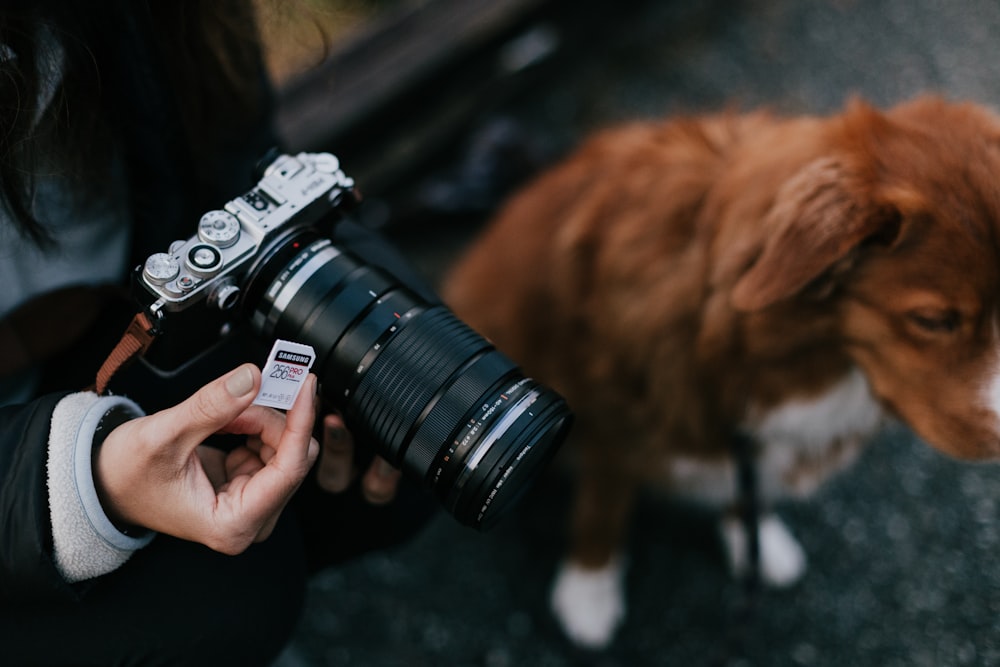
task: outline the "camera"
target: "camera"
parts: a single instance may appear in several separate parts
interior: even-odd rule
[[[440,303],[428,300],[384,269],[371,265],[334,242],[328,229],[359,200],[353,180],[341,170],[338,159],[328,152],[277,156],[264,167],[255,187],[202,216],[195,235],[149,257],[136,271],[140,297],[157,328],[226,311],[245,323],[261,342],[280,338],[312,346],[323,398],[341,412],[356,441],[381,456],[429,489],[459,522],[482,530],[490,527],[515,504],[559,448],[570,427],[573,417],[561,395],[523,374],[517,365]]]

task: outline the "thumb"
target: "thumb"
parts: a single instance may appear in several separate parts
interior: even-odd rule
[[[180,404],[152,415],[157,423],[148,425],[156,429],[180,446],[181,453],[186,455],[210,436],[216,433],[243,413],[252,402],[260,383],[260,370],[252,364],[247,363],[206,385]]]

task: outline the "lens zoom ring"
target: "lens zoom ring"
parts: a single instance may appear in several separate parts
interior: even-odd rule
[[[401,429],[408,429],[446,376],[440,363],[443,356],[441,349],[429,344],[410,351],[404,363],[388,363],[381,368],[374,364],[371,370],[373,380],[382,384],[370,384],[370,391],[359,390],[358,397],[368,411],[369,419],[379,440],[387,444],[394,458],[401,444],[398,439]]]
[[[461,374],[435,405],[417,431],[405,454],[406,467],[422,477],[432,472],[433,462],[456,428],[464,424],[463,418],[473,408],[479,406],[485,393],[501,379],[518,369],[512,362],[498,351],[493,350],[480,358],[468,369]]]
[[[428,322],[435,334],[426,333],[421,341],[398,340],[398,347],[390,345],[379,358],[384,364],[374,364],[367,377],[369,386],[359,388],[358,399],[365,402],[370,389],[371,406],[370,421],[379,440],[387,444],[394,458],[401,454],[402,438],[419,416],[426,404],[440,388],[450,374],[472,354],[478,341],[465,334],[468,329],[458,323],[444,322],[436,326]],[[419,335],[410,325],[404,331]]]
[[[355,411],[364,417],[353,422],[368,424],[375,442],[381,442],[388,446],[390,459],[398,463],[402,443],[397,440],[407,433],[428,402],[453,372],[479,350],[489,347],[488,343],[444,308],[439,307],[422,313],[391,339],[361,380],[352,402]]]

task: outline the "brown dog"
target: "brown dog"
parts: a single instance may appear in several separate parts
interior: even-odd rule
[[[927,442],[954,456],[978,459],[1000,455],[1000,118],[981,107],[927,97],[881,112],[857,101],[831,118],[778,118],[766,113],[720,115],[635,124],[601,133],[514,198],[453,271],[443,290],[450,305],[533,375],[564,393],[577,415],[571,447],[579,465],[570,549],[551,594],[555,612],[571,639],[590,647],[607,644],[624,614],[621,558],[631,506],[639,486],[657,486],[731,507],[736,487],[729,443],[738,430],[755,439],[764,503],[789,494],[806,494],[831,473],[847,465],[886,414],[901,419]],[[806,559],[794,538],[771,512],[760,523],[762,575],[772,585],[790,584],[804,573]],[[721,533],[734,571],[746,567],[746,537],[733,517],[723,513]]]

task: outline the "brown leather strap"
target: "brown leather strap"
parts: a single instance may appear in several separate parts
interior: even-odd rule
[[[115,373],[133,359],[145,353],[156,338],[156,328],[145,312],[140,312],[134,317],[122,338],[99,369],[94,388],[97,393],[101,394],[105,392],[111,379]]]

